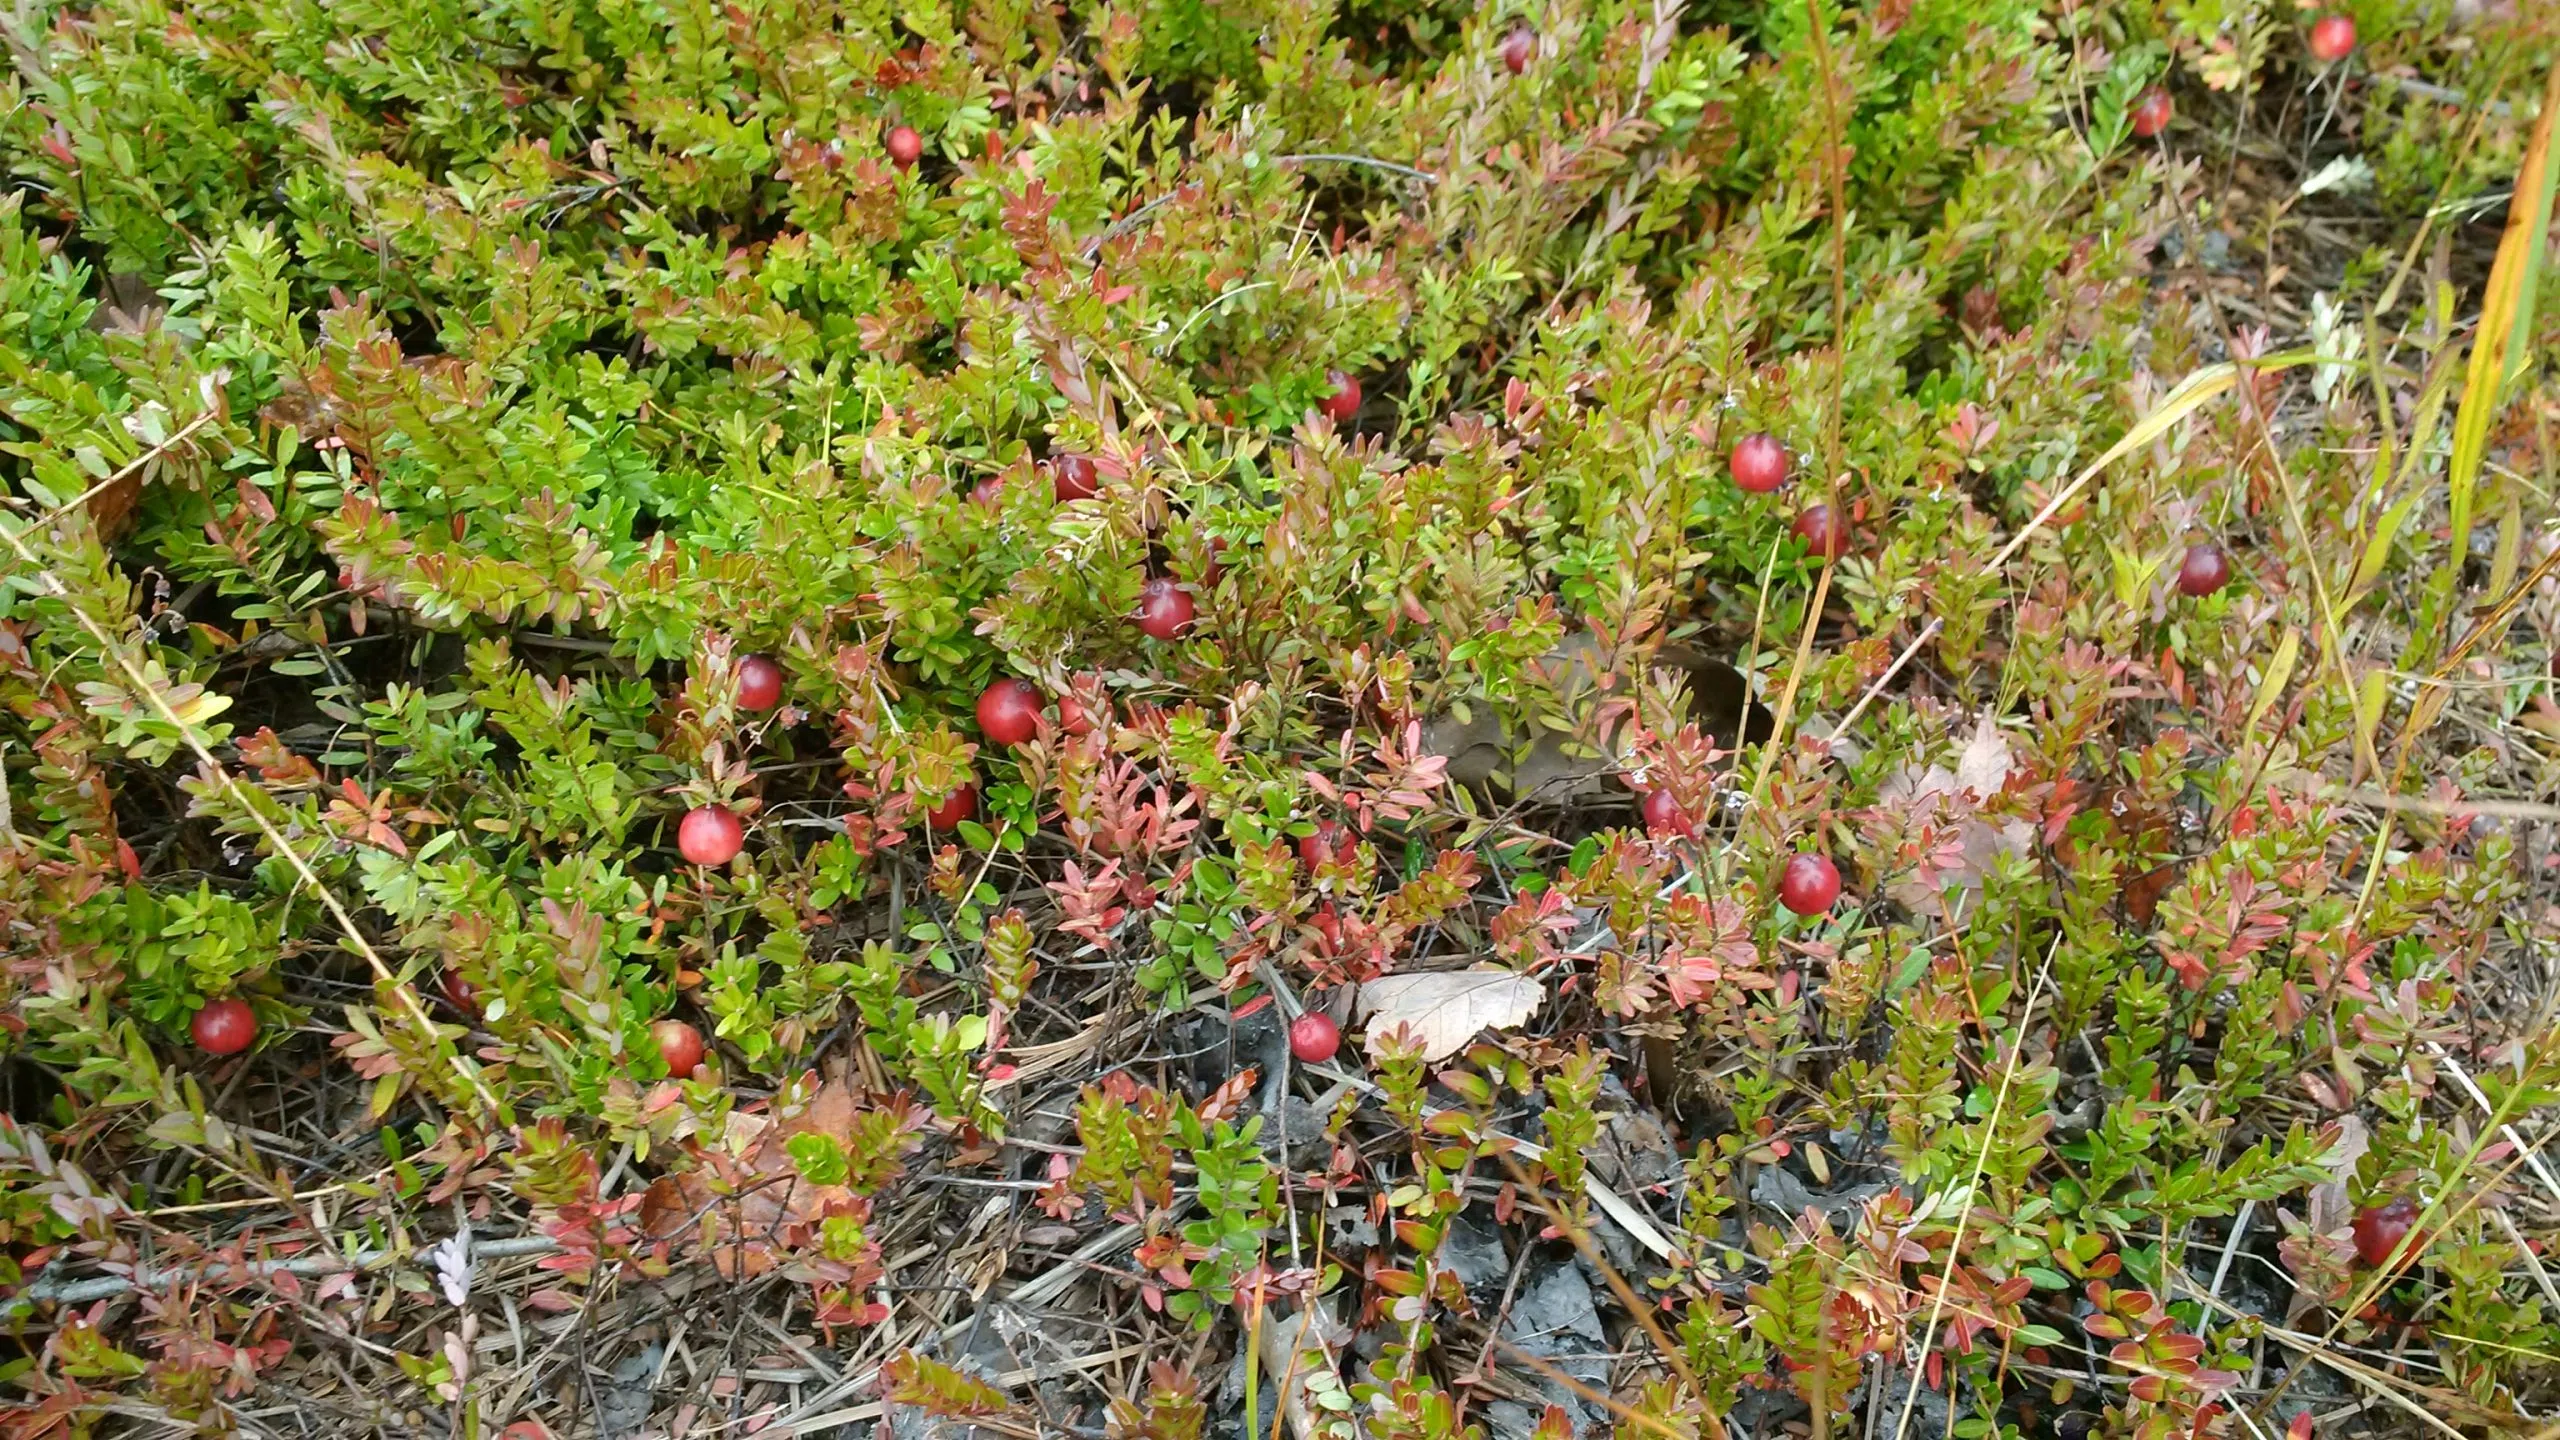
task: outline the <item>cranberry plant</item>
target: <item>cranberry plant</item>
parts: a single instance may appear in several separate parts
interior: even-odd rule
[[[552,1389],[480,1373],[519,1296],[473,1299],[470,1237],[426,1272],[280,1263],[494,1224],[539,1257],[522,1306],[562,1332],[628,1293],[706,1272],[796,1322],[894,1404],[982,1419],[1028,1403],[928,1345],[916,1291],[988,1294],[1027,1225],[1119,1240],[1087,1290],[1166,1357],[1222,1346],[1316,1430],[1457,1438],[1535,1378],[1453,1253],[1458,1219],[1486,1215],[1529,1256],[1587,1250],[1618,1281],[1605,1412],[1680,1434],[1748,1407],[1824,1435],[1929,1391],[1954,1434],[2175,1436],[2295,1418],[2304,1370],[2477,1427],[2548,1413],[2559,1316],[2540,1254],[2559,1195],[2537,1158],[2560,1070],[2548,999],[2555,755],[2549,351],[2547,14],[2378,0],[2320,17],[2209,3],[1111,3],[615,5],[108,1],[11,15],[0,206],[0,884],[13,1107],[0,1133],[0,1273],[32,1327],[0,1427],[33,1437],[137,1405],[218,1432],[280,1367],[332,1352],[478,1434],[572,1431]],[[1534,983],[1538,1006],[1441,1042],[1367,1021],[1370,983],[1479,965]],[[938,1205],[973,1182],[1025,1193],[973,1285],[897,1279]],[[1118,1432],[1202,1434],[1201,1370],[1160,1362]],[[1205,1074],[1177,1041],[1203,1015],[1250,1055]],[[61,1301],[77,1275],[132,1282],[141,1313]]]

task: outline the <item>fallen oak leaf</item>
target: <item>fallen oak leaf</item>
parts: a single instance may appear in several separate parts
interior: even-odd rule
[[[1433,1063],[1457,1052],[1483,1030],[1517,1028],[1537,1011],[1546,996],[1542,985],[1530,976],[1498,968],[1385,976],[1361,984],[1355,1009],[1368,1020],[1367,1047],[1376,1058],[1383,1040],[1401,1030],[1419,1044],[1421,1057]]]

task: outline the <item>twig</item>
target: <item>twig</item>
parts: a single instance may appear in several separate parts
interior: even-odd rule
[[[1868,688],[1852,708],[1831,731],[1834,738],[1847,734],[1864,710],[1942,627],[1942,619],[1933,616],[1917,635],[1906,646]]]
[[[1562,1386],[1587,1402],[1605,1409],[1622,1420],[1639,1428],[1673,1440],[1686,1434],[1660,1418],[1635,1408],[1578,1380],[1542,1358],[1512,1343],[1497,1339],[1496,1344],[1508,1357],[1525,1365],[1546,1379]]]
[[[33,522],[32,528],[47,525],[134,474],[148,464],[162,457],[216,416],[216,411],[210,406],[175,432],[77,496],[54,507]]]
[[[42,1304],[79,1305],[117,1296],[137,1289],[154,1290],[232,1268],[214,1261],[140,1269],[132,1276],[111,1275],[73,1281],[47,1273],[14,1296],[0,1302],[0,1319],[15,1319]],[[360,1252],[351,1258],[333,1253],[251,1262],[244,1267],[251,1276],[287,1275],[314,1277],[350,1272],[367,1272],[424,1258],[419,1249],[387,1249]],[[558,1242],[546,1236],[517,1236],[470,1243],[472,1261],[553,1254],[559,1249]]]
[[[1438,183],[1439,177],[1432,173],[1410,166],[1366,156],[1340,153],[1317,152],[1276,156],[1274,163],[1288,165],[1316,162],[1340,163],[1377,168],[1397,173],[1429,183]]]
[[[2481,816],[2526,820],[2560,820],[2560,805],[2481,798],[2463,798],[2445,802],[2422,797],[2396,795],[2369,786],[2329,791],[2326,798],[2380,809],[2436,816]]]
[[[1474,1368],[1474,1374],[1479,1377],[1491,1374],[1495,1342],[1509,1316],[1518,1285],[1532,1253],[1531,1247],[1524,1244],[1510,1269],[1499,1302],[1488,1323],[1487,1337]]]
[[[815,1435],[840,1426],[879,1419],[886,1414],[887,1401],[875,1401],[864,1404],[821,1413],[801,1413],[782,1417],[761,1433],[778,1436]],[[1071,1358],[1035,1368],[1020,1369],[999,1374],[990,1382],[1002,1390],[1020,1389],[1064,1370],[1082,1371],[1116,1361],[1143,1356],[1149,1347],[1143,1343],[1135,1343],[1104,1351]],[[866,1385],[876,1379],[876,1370],[861,1381]]]
[[[1675,1262],[1680,1252],[1653,1221],[1586,1170],[1582,1184],[1595,1204],[1634,1239],[1661,1260]],[[1327,1065],[1304,1065],[1307,1072],[1350,1085],[1372,1094],[1382,1093],[1374,1083]],[[1511,1139],[1512,1153],[1528,1160],[1544,1161],[1547,1152],[1545,1148],[1527,1140]],[[1425,1111],[1425,1122],[1448,1111],[1431,1109]]]
[[[1087,1242],[1065,1259],[995,1302],[1025,1309],[1038,1307],[1055,1298],[1084,1273],[1086,1267],[1112,1251],[1134,1245],[1144,1232],[1138,1224],[1121,1224]],[[872,1419],[883,1413],[877,1404],[821,1414],[822,1408],[877,1382],[879,1365],[863,1371],[851,1373],[804,1401],[798,1408],[774,1421],[772,1433],[780,1435],[813,1433],[860,1419]],[[980,1322],[983,1306],[965,1318],[945,1326],[937,1337],[945,1342],[959,1338]]]

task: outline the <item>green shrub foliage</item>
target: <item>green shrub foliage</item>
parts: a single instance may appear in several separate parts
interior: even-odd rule
[[[1117,974],[1108,1029],[1487,954],[1548,984],[1540,1035],[1614,1034],[1610,1055],[1540,1037],[1426,1068],[1391,1041],[1374,1053],[1386,1114],[1411,1128],[1393,1256],[1352,1277],[1402,1328],[1351,1387],[1380,1433],[1461,1434],[1427,1354],[1444,1218],[1504,1171],[1487,1117],[1505,1092],[1540,1093],[1547,1134],[1593,1137],[1622,1081],[1689,1116],[1666,1316],[1678,1360],[1624,1393],[1652,1415],[1784,1388],[1828,1414],[1857,1402],[1862,1359],[1921,1342],[1966,1374],[1959,1433],[2040,1424],[2015,1401],[2107,1373],[2107,1423],[2153,1438],[2209,1421],[2270,1324],[2198,1304],[2185,1259],[2251,1205],[2313,1310],[2375,1297],[2317,1183],[2432,1202],[2440,1383],[2492,1410],[2558,1336],[2492,1214],[2520,1181],[2441,1064],[2459,1051],[2503,1121],[2549,1099],[2550,1037],[2509,1029],[2474,980],[2533,931],[2509,829],[2345,823],[2337,785],[2394,783],[2392,737],[2425,725],[2382,673],[2428,668],[2539,551],[2493,544],[2429,599],[2447,539],[2379,499],[2404,497],[2460,359],[2455,291],[2392,281],[2420,212],[2493,210],[2527,143],[2549,25],[2365,0],[2354,84],[2303,55],[2295,16],[2237,4],[1303,0],[501,0],[32,0],[11,12],[0,100],[0,416],[8,1044],[63,1085],[0,1154],[13,1252],[112,1234],[35,1134],[184,1153],[193,1191],[294,1189],[204,1095],[188,1023],[212,999],[250,1002],[263,1063],[355,1075],[405,1202],[497,1187],[560,1243],[562,1284],[671,1258],[597,1180],[617,1144],[716,1231],[708,1199],[799,1177],[751,1254],[810,1284],[822,1325],[875,1324],[876,1224],[918,1147],[981,1158],[1011,1130],[1070,977]],[[1242,1314],[1293,1255],[1274,1151],[1240,1097],[1097,1071],[1042,1206],[1145,1221],[1138,1264],[1168,1325]],[[2265,218],[2218,197],[2221,130],[2259,122],[2325,164],[2344,108],[2368,217],[2311,318],[2222,312],[2176,274]],[[1576,635],[1621,739],[1608,764],[1677,795],[1700,838],[1648,838],[1609,791],[1570,808],[1453,782],[1424,722],[1533,727],[1574,707],[1550,655]],[[2193,369],[2305,344],[2321,363],[2261,376],[2130,455],[2013,550],[2002,546]],[[1648,662],[1666,640],[1732,659],[1784,730],[1720,759]],[[1857,1134],[1895,1187],[1822,1223],[1750,1211],[1751,1176]],[[1096,722],[995,745],[971,708],[996,677],[1021,676]],[[1851,898],[1810,920],[1772,903],[1788,853],[1833,854]],[[688,863],[676,827],[706,805],[745,821],[736,860]],[[2234,584],[2189,600],[2170,581],[2202,531],[2234,547]],[[1763,430],[1791,456],[1785,491],[1737,489],[1726,457]],[[1594,1223],[1579,1146],[1537,1164],[1567,1226]],[[1178,584],[1197,617],[1170,640],[1132,623],[1151,578]],[[2549,491],[2497,479],[2475,513],[2531,535]],[[676,1018],[712,1042],[701,1071],[670,1078],[651,1025]],[[2137,142],[2129,109],[2156,82],[2202,119]],[[39,1398],[139,1375],[48,1351]],[[1854,538],[1829,567],[1792,528],[1820,503]],[[977,1407],[976,1379],[916,1360],[899,1383]],[[741,703],[748,656],[780,664],[780,706]],[[2506,761],[2455,745],[2444,773],[2475,791]],[[1806,745],[1873,691],[1857,745]],[[1320,822],[1349,828],[1341,858],[1300,862]],[[400,1362],[428,1390],[465,1384],[433,1355]]]

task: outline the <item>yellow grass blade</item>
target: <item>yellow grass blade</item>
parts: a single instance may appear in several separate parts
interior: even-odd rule
[[[1992,558],[1990,569],[1998,569],[2096,476],[2117,459],[2160,438],[2176,423],[2208,401],[2233,387],[2238,371],[2227,362],[2202,368],[2190,374],[2150,413],[2128,430],[2124,437],[2084,469],[2050,499],[2031,520]]]
[[[2202,405],[2235,387],[2241,368],[2228,361],[2199,368],[2181,380],[2153,411],[2131,427],[2122,438],[2076,475],[1992,558],[1989,568],[1997,570],[2100,473],[2123,456],[2153,443]],[[2248,368],[2260,370],[2285,369],[2316,362],[2320,357],[2310,351],[2292,351],[2247,362]]]
[[[2254,732],[2259,728],[2266,715],[2281,695],[2298,659],[2301,638],[2298,630],[2288,627],[2264,674],[2249,714],[2248,729]]]
[[[2541,110],[2522,161],[2510,201],[2507,225],[2483,297],[2480,321],[2472,341],[2462,400],[2456,415],[2448,475],[2452,552],[2444,583],[2449,587],[2467,557],[2474,494],[2491,424],[2506,384],[2522,369],[2525,345],[2531,332],[2536,285],[2560,167],[2554,165],[2551,150],[2555,120],[2560,120],[2560,63],[2555,63],[2546,81]]]

